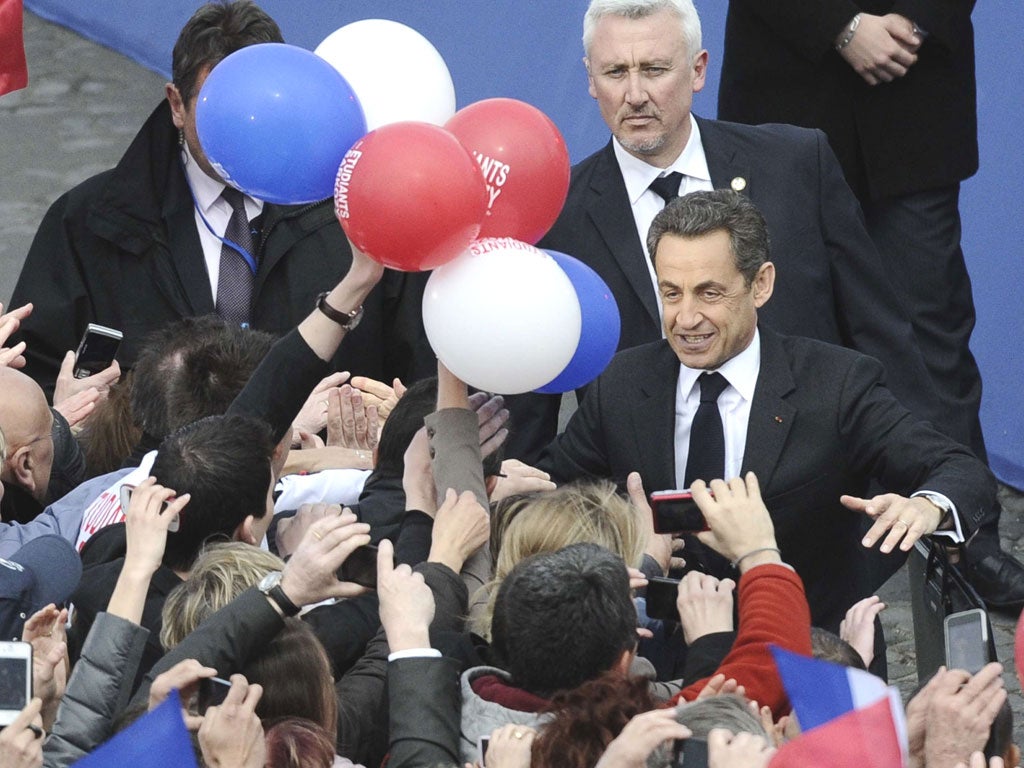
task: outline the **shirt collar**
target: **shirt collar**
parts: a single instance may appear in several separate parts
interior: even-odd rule
[[[753,398],[760,366],[760,344],[759,331],[756,327],[752,342],[741,352],[715,370],[723,375],[744,400],[749,401]],[[678,391],[685,398],[692,392],[700,376],[705,370],[689,368],[681,364],[679,372]]]
[[[213,179],[202,170],[189,151],[187,144],[183,144],[182,148],[185,155],[185,172],[190,185],[195,202],[204,214],[208,214],[211,208],[219,198],[226,185],[222,182]]]
[[[701,140],[699,127],[692,113],[689,118],[691,128],[689,138],[683,150],[673,163],[664,170],[649,164],[631,154],[621,146],[618,140],[613,138],[613,150],[622,173],[627,192],[631,205],[635,205],[640,198],[656,178],[674,171],[705,181],[710,181],[711,178]]]

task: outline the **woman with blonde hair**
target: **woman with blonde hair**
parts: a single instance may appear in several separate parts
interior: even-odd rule
[[[267,573],[283,570],[284,562],[278,556],[244,542],[219,542],[207,545],[197,559],[188,579],[169,593],[163,606],[160,641],[166,651],[177,645],[209,616],[228,604],[247,589],[258,584]]]
[[[491,549],[494,566],[493,580],[485,587],[487,608],[474,630],[490,641],[490,629],[495,599],[501,583],[517,563],[533,555],[557,551],[572,544],[583,542],[597,544],[620,556],[627,567],[638,568],[643,558],[647,532],[640,524],[637,510],[628,500],[621,497],[611,482],[599,481],[566,485],[551,491],[508,499],[492,513]]]

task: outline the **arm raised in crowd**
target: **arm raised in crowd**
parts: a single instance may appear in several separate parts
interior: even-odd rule
[[[756,477],[749,472],[744,479],[735,478],[728,483],[720,480],[712,481],[710,490],[701,480],[692,485],[693,497],[704,514],[710,530],[697,535],[701,541],[732,561],[739,571],[739,625],[736,641],[717,671],[745,686],[747,696],[771,708],[777,717],[785,713],[787,701],[769,649],[770,644],[810,656],[810,613],[802,583],[792,568],[783,563],[775,538],[773,524],[761,497]],[[707,680],[697,680],[683,689],[678,698],[694,700]]]
[[[347,334],[348,327],[331,318],[317,307],[295,329],[279,340],[261,363],[246,386],[229,408],[228,414],[242,413],[263,419],[271,425],[276,441],[280,441],[291,429],[293,422],[311,393],[330,372],[329,364]],[[348,315],[360,309],[371,291],[382,278],[384,267],[353,247],[352,266],[347,274],[323,299],[326,307],[339,315]]]

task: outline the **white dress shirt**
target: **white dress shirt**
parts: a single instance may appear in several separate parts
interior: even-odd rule
[[[743,463],[745,446],[752,401],[760,368],[760,352],[759,331],[755,328],[753,340],[744,350],[715,370],[730,383],[719,396],[717,403],[722,420],[725,442],[725,480],[739,476]],[[685,476],[692,422],[700,403],[700,387],[697,378],[706,371],[680,365],[677,385],[675,413],[675,480],[677,489],[684,489]]]
[[[682,195],[697,191],[711,191],[713,187],[696,120],[690,114],[691,131],[688,141],[681,154],[669,167],[662,169],[651,165],[629,154],[619,143],[617,139],[613,139],[613,149],[622,173],[637,229],[646,259],[646,264],[661,313],[661,304],[654,267],[649,257],[646,244],[647,233],[653,220],[666,204],[662,197],[648,188],[656,178],[678,171],[683,175],[678,193]]]
[[[214,301],[216,300],[222,247],[223,243],[219,238],[223,237],[232,214],[232,209],[229,203],[220,196],[226,185],[210,177],[196,163],[189,152],[186,144],[182,146],[186,158],[185,171],[195,203],[195,219]],[[261,214],[263,207],[263,202],[244,194],[247,217],[250,221]],[[216,234],[212,233],[203,221],[204,216]]]

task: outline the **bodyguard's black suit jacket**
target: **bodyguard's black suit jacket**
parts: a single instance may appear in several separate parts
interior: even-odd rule
[[[731,188],[734,179],[744,179],[744,192],[765,216],[771,240],[771,257],[777,268],[774,296],[760,311],[761,320],[779,332],[813,338],[854,349],[879,359],[885,368],[890,389],[918,417],[929,420],[939,418],[938,403],[905,310],[864,227],[862,213],[822,132],[783,125],[751,126],[697,119],[714,188]],[[573,168],[569,194],[561,215],[539,246],[571,254],[591,266],[609,286],[618,304],[622,321],[620,351],[661,338],[658,305],[621,173],[611,143]],[[526,428],[542,446],[554,436],[559,399],[550,397],[543,405],[534,397],[528,408],[513,404],[513,426],[534,419]],[[512,454],[530,455],[527,451],[513,449]]]
[[[887,491],[906,495],[924,489],[944,494],[955,503],[968,533],[991,514],[995,504],[995,482],[985,466],[964,448],[912,416],[883,385],[883,371],[877,361],[852,351],[806,338],[779,335],[761,325],[761,367],[753,399],[741,469],[757,474],[784,559],[794,566],[805,582],[814,622],[835,629],[848,607],[877,587],[858,566],[865,554],[860,544],[859,516],[839,504],[841,494],[864,496],[874,479]],[[592,386],[565,430],[547,449],[540,464],[559,482],[585,477],[608,477],[624,486],[627,473],[639,470],[648,491],[675,487],[674,410],[679,361],[665,340],[619,353]]]
[[[718,113],[722,118],[749,124],[779,122],[824,129],[852,187],[861,199],[877,199],[948,186],[971,176],[978,168],[974,35],[971,18],[975,0],[730,0],[725,32],[725,46],[719,91]],[[835,37],[859,11],[880,15],[899,12],[930,33],[918,51],[919,58],[904,77],[870,87],[834,50]]]

